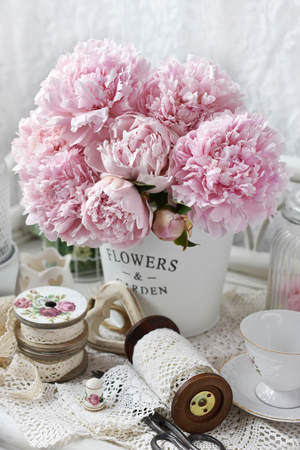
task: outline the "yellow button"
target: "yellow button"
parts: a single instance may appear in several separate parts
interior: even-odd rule
[[[190,412],[196,416],[202,416],[210,412],[213,408],[215,404],[215,397],[211,392],[207,391],[202,391],[198,393],[192,398],[192,399],[190,403]]]

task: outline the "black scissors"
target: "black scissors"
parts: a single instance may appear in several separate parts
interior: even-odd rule
[[[175,425],[172,424],[160,414],[156,412],[148,416],[143,419],[145,423],[153,429],[158,434],[152,438],[151,442],[151,446],[152,450],[162,450],[160,446],[158,445],[158,441],[168,441],[172,443],[180,450],[200,450],[197,448],[192,444],[196,441],[204,441],[209,442],[214,444],[221,450],[226,450],[222,443],[217,439],[202,433],[196,434],[191,434],[187,436]]]

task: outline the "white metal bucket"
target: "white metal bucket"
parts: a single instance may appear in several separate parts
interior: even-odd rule
[[[171,242],[160,241],[152,232],[145,240],[143,244],[124,250],[114,249],[110,244],[104,244],[100,249],[104,276],[104,281],[120,280],[130,287],[137,297],[145,316],[156,314],[164,315],[172,319],[179,328],[182,335],[188,337],[203,333],[212,327],[218,320],[223,287],[233,238],[231,234],[218,239],[212,239],[206,232],[194,229],[191,240],[199,245],[185,250]]]

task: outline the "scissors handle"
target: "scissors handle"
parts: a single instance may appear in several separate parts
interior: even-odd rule
[[[200,450],[195,448],[197,447],[188,447],[183,443],[175,436],[174,436],[170,433],[160,433],[153,437],[151,441],[151,449],[154,450],[162,450],[162,448],[158,445],[158,441],[168,441],[172,443],[180,450],[186,450],[193,449]]]
[[[204,434],[194,434],[189,437],[187,441],[190,441],[191,445],[185,444],[181,442],[178,438],[167,433],[160,433],[153,437],[151,441],[151,450],[162,450],[162,449],[157,442],[161,440],[168,441],[172,443],[180,450],[193,450],[197,448],[192,444],[196,441],[203,441],[210,442],[214,444],[221,450],[227,450],[224,446],[220,441],[213,437]]]
[[[144,418],[144,421],[158,434],[152,440],[154,445],[153,450],[161,450],[157,443],[158,440],[167,440],[171,442],[175,445],[180,449],[187,450],[198,450],[188,439],[184,433],[175,425],[171,423],[157,412],[156,412]]]
[[[203,441],[210,442],[214,444],[221,450],[226,450],[226,449],[222,443],[217,439],[213,437],[206,434],[191,434],[188,438],[192,445],[195,441]]]
[[[172,424],[166,419],[158,413],[156,412],[144,418],[145,423],[146,423],[158,434],[154,436],[151,442],[151,446],[152,450],[162,450],[160,446],[158,445],[158,441],[163,440],[168,441],[172,443],[180,450],[200,450],[192,444],[196,441],[203,441],[210,442],[214,444],[221,450],[226,450],[222,443],[217,439],[202,433],[196,434],[192,434],[187,437],[177,426]]]

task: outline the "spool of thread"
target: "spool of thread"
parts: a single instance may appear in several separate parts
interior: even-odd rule
[[[163,316],[150,316],[142,319],[131,328],[127,335],[125,343],[125,353],[135,369],[167,407],[171,409],[172,415],[175,422],[182,430],[191,433],[201,433],[209,431],[217,427],[227,417],[232,405],[232,391],[226,380],[222,378],[203,356],[197,351],[187,339],[180,335],[179,330],[175,323]]]
[[[17,319],[15,330],[19,351],[36,367],[43,382],[62,382],[71,380],[80,375],[86,368],[88,361],[88,356],[84,349],[88,338],[88,325],[84,318],[87,312],[88,304],[84,296],[75,291],[68,288],[55,286],[42,286],[22,292],[14,301],[14,313]]]

